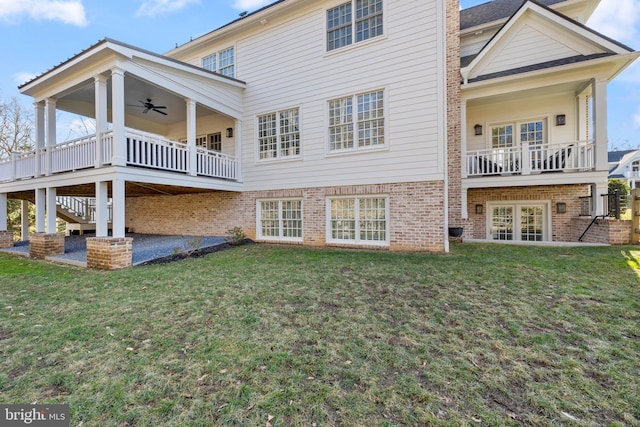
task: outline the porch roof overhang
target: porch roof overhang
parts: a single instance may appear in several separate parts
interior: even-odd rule
[[[461,88],[462,98],[467,100],[477,98],[533,91],[539,94],[543,92],[545,88],[556,91],[561,87],[567,90],[572,89],[578,91],[584,89],[585,84],[594,79],[610,82],[640,56],[640,50],[626,54],[598,55],[588,59],[560,62],[539,67],[525,67],[485,78],[477,79],[462,83]]]
[[[59,102],[57,108],[86,116],[87,105],[93,105],[93,86],[95,78],[101,75],[108,78],[112,69],[120,69],[128,76],[133,76],[137,83],[126,90],[126,103],[135,104],[148,93],[160,90],[175,97],[164,102],[178,102],[179,98],[192,100],[208,108],[233,118],[241,118],[243,90],[247,87],[245,82],[218,74],[186,63],[114,40],[106,38],[19,87],[20,93],[33,97],[37,103],[48,98],[67,101]],[[184,102],[179,105],[184,110]]]

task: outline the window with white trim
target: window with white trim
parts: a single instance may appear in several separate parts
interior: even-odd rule
[[[296,199],[285,199],[283,200],[266,200],[258,201],[257,229],[258,233],[258,238],[268,240],[278,240],[301,241],[303,237],[302,232],[303,228],[302,211],[302,200]]]
[[[499,203],[488,203],[489,207],[488,226],[488,238],[499,241],[545,241],[550,239],[549,224],[549,203],[520,202],[508,203],[499,202]]]
[[[293,109],[285,110],[266,114],[258,116],[257,120],[258,132],[258,145],[259,159],[273,159],[300,156],[300,150],[299,111],[298,107]]]
[[[331,9],[327,10],[327,51],[329,51],[360,42],[379,36],[383,34],[383,0],[354,0],[340,5]]]
[[[202,61],[202,68],[207,70],[216,72],[229,77],[235,77],[235,52],[233,47],[231,47],[203,58]]]
[[[363,149],[385,145],[384,93],[385,92],[381,90],[328,101],[329,117],[329,151],[345,151]],[[357,108],[354,115],[354,104]]]
[[[546,119],[539,119],[539,120],[517,121],[519,122],[505,123],[491,126],[491,148],[507,148],[516,146],[519,143],[528,143],[530,147],[540,146],[546,142]]]
[[[389,233],[388,229],[389,225],[387,218],[389,217],[388,197],[382,196],[369,196],[365,197],[349,197],[328,199],[327,205],[328,217],[327,241],[332,242],[387,245]]]

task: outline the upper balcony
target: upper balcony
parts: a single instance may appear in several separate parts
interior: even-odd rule
[[[170,140],[158,135],[125,128],[126,167],[139,167],[203,177],[207,177],[234,181],[238,179],[238,163],[235,157],[201,147],[191,147],[184,143]],[[99,139],[95,134],[47,147],[42,147],[27,153],[13,153],[11,160],[0,164],[0,182],[10,182],[35,178],[90,168],[111,166],[114,151],[114,142],[113,131],[102,132]],[[195,150],[195,156],[191,155],[191,150]]]

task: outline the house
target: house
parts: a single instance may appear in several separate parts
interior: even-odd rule
[[[625,150],[623,151],[613,151],[608,153],[609,169],[609,178],[617,178],[626,181],[630,188],[635,189],[640,188],[640,150]]]
[[[607,174],[606,84],[638,57],[639,53],[582,25],[597,6],[598,0],[530,1],[498,0],[460,12],[458,0],[403,1],[399,0],[280,0],[161,55],[107,38],[20,87],[21,92],[35,99],[37,148],[0,165],[0,205],[8,198],[33,200],[36,205],[36,234],[31,236],[32,255],[60,250],[59,236],[54,235],[56,202],[61,198],[95,198],[96,237],[88,239],[88,265],[111,268],[127,257],[132,241],[124,232],[221,235],[236,225],[257,241],[397,250],[448,251],[448,227],[464,227],[466,236],[481,239],[525,241],[577,240],[568,230],[585,197],[592,194],[590,214],[601,214]],[[57,109],[95,118],[97,134],[64,143],[55,140]]]

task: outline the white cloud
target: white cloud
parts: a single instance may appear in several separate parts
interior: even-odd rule
[[[235,0],[233,7],[238,10],[244,11],[248,11],[253,10],[266,5],[272,2],[274,0]]]
[[[56,20],[68,24],[80,26],[86,26],[88,23],[86,16],[84,7],[81,0],[0,0],[0,20],[11,23],[18,23],[23,16],[36,20]]]
[[[165,14],[174,12],[184,8],[191,4],[196,4],[200,3],[200,0],[145,0],[141,6],[138,9],[136,13],[139,16],[155,16],[161,14]]]
[[[33,79],[37,76],[35,73],[25,72],[20,72],[13,74],[13,77],[14,81],[17,85],[21,85]]]
[[[638,48],[640,43],[640,2],[637,0],[602,0],[600,4],[588,22],[588,26],[603,34],[616,40],[631,44],[633,48]]]

